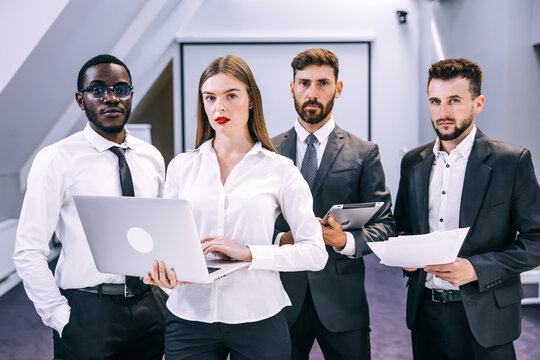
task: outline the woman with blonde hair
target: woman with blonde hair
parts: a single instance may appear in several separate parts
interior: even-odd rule
[[[166,359],[226,359],[229,354],[232,359],[288,359],[290,355],[290,342],[288,328],[282,309],[291,304],[280,280],[279,271],[321,270],[325,265],[327,257],[319,223],[312,212],[312,198],[309,187],[292,161],[276,153],[270,142],[264,120],[261,95],[250,68],[242,59],[236,56],[226,56],[214,60],[202,73],[199,84],[197,137],[195,150],[178,155],[169,164],[164,197],[185,199],[191,201],[205,255],[210,258],[220,257],[252,262],[249,267],[234,272],[209,284],[179,284],[173,269],[166,275],[164,263],[155,264],[153,274],[145,276],[145,282],[174,289],[167,303],[168,308],[165,347]],[[274,222],[282,212],[290,227],[296,243],[279,247],[273,244]]]

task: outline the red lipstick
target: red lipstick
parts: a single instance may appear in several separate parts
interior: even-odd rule
[[[220,124],[221,125],[222,125],[228,122],[229,120],[230,122],[230,119],[226,117],[222,116],[219,117],[215,119],[216,123]]]

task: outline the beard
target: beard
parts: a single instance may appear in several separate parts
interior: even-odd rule
[[[93,124],[99,129],[105,133],[110,134],[116,134],[121,133],[124,129],[124,127],[128,120],[130,115],[131,110],[129,107],[124,114],[124,118],[121,125],[111,126],[107,126],[98,120],[98,115],[96,112],[92,111],[85,106],[85,113],[89,121]]]
[[[474,119],[474,109],[471,109],[471,111],[467,117],[463,119],[460,125],[454,118],[437,119],[434,124],[432,121],[432,125],[436,133],[440,140],[447,141],[451,141],[456,139],[463,134],[464,131],[468,129],[471,125]],[[448,134],[442,134],[435,125],[443,121],[451,121],[455,123],[455,127],[453,132]]]
[[[295,108],[298,114],[302,120],[310,124],[316,124],[320,122],[326,118],[331,112],[334,104],[334,100],[335,92],[330,101],[325,105],[322,104],[315,100],[309,100],[300,105],[294,96],[294,102]],[[309,105],[317,105],[320,109],[320,113],[315,110],[306,110],[305,107]]]

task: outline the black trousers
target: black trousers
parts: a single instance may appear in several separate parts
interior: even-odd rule
[[[71,309],[70,322],[65,326],[61,339],[57,332],[53,330],[54,352],[55,359],[78,360],[126,359],[161,360],[164,352],[164,344],[165,322],[164,315],[166,295],[158,288],[152,285],[151,289],[138,296],[127,298],[121,296],[101,295],[74,290],[62,290],[63,295],[67,298]]]
[[[371,355],[370,350],[370,331],[369,327],[351,331],[334,333],[327,330],[321,322],[314,306],[311,292],[308,287],[304,303],[298,318],[290,329],[292,350],[291,360],[308,360],[315,338],[316,338],[326,360],[344,360],[348,359],[355,360],[365,360],[370,359]]]
[[[230,360],[286,360],[290,358],[290,341],[287,323],[283,311],[269,318],[260,321],[236,324],[216,323],[208,323],[184,320],[167,311],[166,321],[165,360],[178,360],[182,359],[197,360],[225,360],[230,353]]]
[[[482,347],[476,340],[471,331],[462,302],[433,302],[428,294],[424,295],[412,333],[413,356],[415,360],[491,360],[509,360],[516,359],[515,351],[512,343],[486,348]]]

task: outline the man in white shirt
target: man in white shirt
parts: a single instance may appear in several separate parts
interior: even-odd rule
[[[160,153],[155,147],[132,136],[124,127],[130,115],[133,92],[131,75],[126,65],[112,55],[99,55],[86,62],[80,70],[77,83],[78,91],[75,95],[77,103],[86,114],[89,121],[84,130],[42,149],[36,156],[29,174],[27,188],[17,231],[14,261],[27,293],[45,324],[53,329],[55,359],[161,359],[163,354],[164,334],[164,298],[159,288],[152,289],[134,277],[127,288],[125,276],[101,273],[96,268],[73,201],[73,195],[88,195],[158,197],[162,195],[164,176],[164,161]],[[54,233],[63,245],[54,276],[48,267],[49,242]]]
[[[377,145],[360,139],[336,126],[331,113],[335,99],[340,96],[343,84],[338,78],[339,65],[337,56],[327,49],[311,49],[298,54],[291,63],[294,73],[291,90],[298,116],[292,129],[272,139],[273,144],[279,153],[292,159],[301,171],[311,188],[315,215],[322,218],[332,205],[367,202],[384,202],[383,206],[364,228],[344,232],[339,224],[330,218],[328,226],[321,225],[324,239],[329,258],[323,271],[307,272],[281,273],[282,282],[292,302],[292,306],[285,309],[290,330],[292,349],[292,359],[308,359],[310,350],[316,338],[326,359],[370,359],[369,314],[364,285],[365,267],[362,256],[370,253],[367,241],[383,241],[393,234],[394,222],[391,213],[391,197],[387,187]],[[276,241],[281,245],[294,242],[287,224],[281,216],[276,223]]]
[[[437,134],[435,141],[412,150],[404,156],[401,166],[401,177],[395,210],[396,232],[403,234],[417,234],[471,227],[455,262],[448,264],[427,266],[423,269],[404,269],[408,278],[407,325],[412,332],[413,355],[415,359],[516,359],[513,343],[519,336],[521,331],[520,301],[522,297],[520,273],[540,265],[540,189],[534,173],[530,152],[523,148],[487,138],[475,125],[475,118],[483,108],[485,99],[481,93],[482,71],[478,65],[466,59],[446,59],[433,64],[429,70],[428,83],[429,108],[432,124]]]

